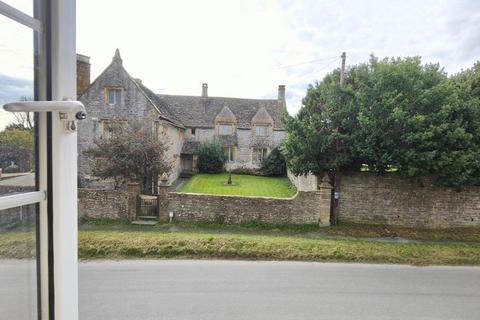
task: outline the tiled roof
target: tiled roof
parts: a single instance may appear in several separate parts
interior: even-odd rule
[[[252,119],[257,113],[260,108],[264,107],[273,120],[275,129],[283,129],[281,122],[281,107],[276,99],[249,99],[216,97],[184,96],[178,95],[157,95],[157,101],[170,110],[176,118],[180,120],[186,127],[205,127],[209,128],[213,127],[215,118],[221,111],[224,107],[228,107],[236,117],[238,128],[250,128]]]
[[[161,117],[165,120],[169,121],[176,125],[180,127],[184,127],[182,123],[169,108],[167,105],[160,101],[159,100],[156,94],[145,86],[140,82],[135,80],[136,79],[132,79],[145,94],[156,108],[159,112]]]

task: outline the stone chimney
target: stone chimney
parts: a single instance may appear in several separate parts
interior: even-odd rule
[[[77,96],[79,96],[84,93],[85,90],[89,87],[90,83],[90,57],[84,55],[78,54],[76,55],[77,61],[76,67],[77,89]]]
[[[206,97],[204,98],[208,97],[208,85],[207,83],[203,83],[202,86],[202,97]]]
[[[285,90],[285,85],[279,85],[278,88],[278,102],[279,106],[283,109],[286,109],[286,105]]]

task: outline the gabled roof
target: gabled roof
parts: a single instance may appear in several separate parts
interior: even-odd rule
[[[158,102],[166,106],[186,127],[203,127],[210,128],[214,126],[215,118],[222,110],[224,107],[228,107],[235,117],[237,121],[237,128],[250,128],[252,119],[257,113],[259,109],[263,107],[272,118],[274,125],[274,129],[282,130],[281,115],[282,109],[277,99],[246,99],[238,98],[216,97],[186,96],[157,94]]]
[[[182,122],[176,118],[174,114],[164,104],[159,102],[157,96],[149,89],[129,74],[123,66],[123,61],[117,48],[111,62],[105,69],[78,98],[80,101],[84,97],[92,86],[100,79],[108,76],[112,79],[111,85],[118,85],[115,82],[116,79],[122,79],[122,73],[124,78],[128,78],[128,80],[133,82],[138,89],[145,97],[151,107],[159,114],[159,118],[169,122],[178,127],[184,128]],[[119,86],[122,83],[118,83]]]
[[[181,127],[183,128],[184,126],[182,123],[165,104],[158,100],[158,97],[151,90],[141,83],[133,79],[139,88],[146,95],[149,100],[155,107],[158,111],[161,119],[165,120],[170,122],[176,126]]]
[[[261,107],[252,119],[252,125],[253,123],[262,124],[273,124],[274,120],[273,119],[264,107]]]
[[[235,116],[230,109],[226,106],[217,114],[217,115],[215,118],[215,122],[230,122],[237,123],[236,118]]]

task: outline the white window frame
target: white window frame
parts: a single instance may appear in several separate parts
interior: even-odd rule
[[[106,95],[105,93],[106,99],[106,104],[110,106],[121,104],[123,90],[121,88],[113,87],[106,87],[105,89],[106,91]],[[113,92],[113,102],[111,102],[110,97],[110,93]],[[118,94],[119,101],[117,101],[117,92]]]
[[[84,110],[80,102],[66,100],[76,100],[76,0],[37,0],[34,18],[11,6],[0,1],[0,14],[26,26],[36,31],[37,46],[36,51],[39,71],[36,78],[38,89],[38,101],[29,101],[7,104],[3,107],[8,111],[25,111],[38,112],[38,191],[0,197],[0,210],[30,204],[39,204],[39,251],[40,279],[39,298],[40,310],[39,319],[61,319],[78,320],[78,272],[77,249],[77,139],[75,113]]]

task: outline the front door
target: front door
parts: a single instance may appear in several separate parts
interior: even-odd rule
[[[182,162],[181,160],[182,167],[182,171],[185,172],[192,172],[193,168],[193,155],[182,155]]]

